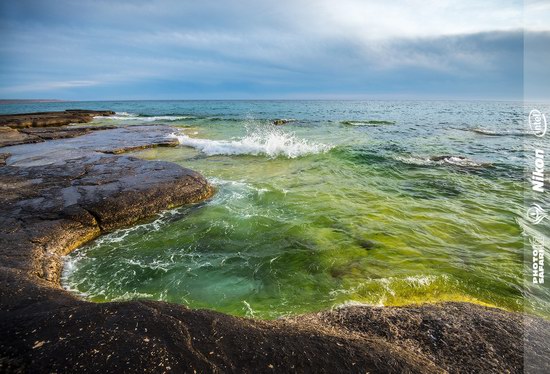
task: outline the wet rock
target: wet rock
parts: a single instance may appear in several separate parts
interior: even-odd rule
[[[36,136],[23,133],[15,129],[7,127],[0,127],[0,147],[21,144],[39,142],[43,140]]]
[[[272,124],[275,125],[283,125],[288,123],[292,121],[285,119],[276,119],[272,121]]]
[[[84,135],[94,131],[107,130],[116,128],[116,126],[64,126],[60,127],[34,128],[27,128],[18,130],[22,133],[29,135],[38,137],[42,140],[52,140],[57,139],[70,138]]]
[[[0,126],[5,126],[13,128],[45,127],[50,126],[61,126],[73,123],[84,123],[91,122],[94,116],[107,116],[116,114],[112,111],[97,111],[73,109],[75,110],[69,110],[57,112],[43,112],[19,114],[0,115]]]
[[[440,156],[433,156],[429,158],[432,161],[438,162],[439,161],[444,161],[451,158],[455,158],[459,160],[467,160],[467,158],[463,156],[444,155]]]
[[[48,140],[70,138],[84,135],[94,131],[113,129],[116,127],[112,126],[80,126],[76,127],[62,126],[60,127],[34,128],[13,129],[9,127],[0,127],[0,147],[31,143],[42,142]]]
[[[123,147],[107,150],[103,150],[102,153],[115,154],[120,154],[135,151],[158,147],[175,147],[179,145],[179,141],[174,138],[169,139],[164,139],[160,141],[154,143]]]
[[[10,154],[8,153],[0,153],[0,166],[2,166],[6,164],[6,160],[10,157]]]
[[[89,154],[60,163],[22,167],[6,165],[0,169],[0,201],[2,208],[0,215],[0,243],[4,249],[0,254],[1,264],[11,264],[48,280],[58,279],[61,262],[59,257],[103,232],[130,225],[165,209],[184,204],[197,202],[211,195],[211,189],[205,179],[197,173],[174,164],[165,162],[150,162],[130,157]],[[19,243],[24,247],[8,251],[12,242]]]
[[[15,166],[27,166],[52,164],[96,153],[111,154],[116,154],[160,146],[178,146],[178,140],[167,136],[174,132],[173,127],[162,125],[150,125],[142,126],[134,125],[123,127],[108,127],[90,126],[84,127],[84,133],[80,132],[79,127],[70,127],[62,129],[73,130],[67,132],[68,136],[62,136],[61,138],[33,144],[23,144],[3,148],[3,151],[13,154],[8,163]],[[49,128],[27,130],[37,130],[40,134],[48,132]]]

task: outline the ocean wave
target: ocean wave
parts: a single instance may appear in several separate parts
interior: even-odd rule
[[[443,156],[421,157],[407,156],[409,157],[398,156],[394,158],[397,159],[396,160],[407,164],[414,165],[422,166],[443,165],[448,164],[461,167],[485,167],[491,165],[488,163],[482,163],[474,161],[466,157],[462,156]]]
[[[175,121],[187,119],[191,119],[196,118],[192,116],[172,115],[163,115],[155,116],[143,115],[125,112],[116,112],[115,115],[103,117],[103,116],[96,117],[94,118],[103,119],[119,120],[130,121],[141,121],[145,122],[166,121]]]
[[[349,288],[330,291],[329,294],[334,297],[341,295],[355,295],[365,290],[371,292],[373,288],[379,288],[379,299],[374,302],[359,301],[351,299],[339,304],[334,305],[335,308],[344,307],[352,305],[370,305],[383,306],[385,301],[388,296],[393,297],[398,296],[402,291],[403,287],[411,288],[419,290],[426,289],[436,282],[447,283],[451,280],[448,276],[444,275],[422,275],[408,276],[403,278],[399,277],[378,278],[365,280],[354,286]]]
[[[387,125],[391,125],[396,123],[392,121],[382,120],[345,120],[340,122],[341,124],[353,126],[372,126]]]
[[[488,129],[478,128],[471,128],[469,130],[475,133],[483,135],[494,136],[525,136],[530,135],[530,134],[526,132],[516,131],[497,131]]]
[[[208,155],[265,155],[273,158],[281,156],[289,158],[295,158],[311,154],[324,153],[333,147],[325,144],[311,142],[307,140],[297,138],[292,134],[287,133],[279,129],[268,127],[270,128],[257,129],[241,139],[235,140],[213,140],[209,139],[193,138],[183,133],[177,134],[174,133],[169,136],[177,139],[181,145],[192,147]]]

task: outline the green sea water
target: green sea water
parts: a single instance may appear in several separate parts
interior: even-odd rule
[[[163,123],[175,127],[174,134],[180,141],[180,147],[151,149],[131,154],[149,160],[169,160],[204,174],[217,191],[209,201],[172,210],[141,224],[105,235],[67,256],[62,285],[86,298],[97,302],[143,298],[180,303],[193,308],[208,308],[236,315],[269,318],[321,310],[348,304],[393,305],[454,300],[475,302],[519,311],[524,309],[542,315],[548,315],[547,289],[533,296],[525,285],[525,246],[524,197],[528,146],[522,117],[525,109],[517,103],[449,102],[259,102],[133,103],[102,103],[116,110],[118,115],[95,122],[124,125]],[[292,121],[277,127],[270,122],[281,117]],[[544,236],[548,235],[546,228],[538,228]]]

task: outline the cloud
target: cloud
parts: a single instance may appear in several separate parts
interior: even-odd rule
[[[174,0],[128,1],[78,1],[60,0],[48,2],[21,0],[17,2],[2,2],[0,6],[0,31],[6,36],[0,47],[0,95],[20,94],[32,96],[39,91],[56,97],[77,98],[137,97],[150,98],[172,95],[178,97],[294,97],[300,94],[369,95],[410,92],[420,95],[517,95],[518,77],[522,70],[522,3],[515,0],[460,1],[408,0],[396,2],[359,0],[231,1],[221,3],[217,1],[183,2]],[[532,8],[536,19],[549,8],[537,3]],[[530,24],[538,33],[542,27],[539,21]]]

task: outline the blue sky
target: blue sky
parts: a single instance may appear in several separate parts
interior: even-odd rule
[[[509,0],[413,0],[393,1],[344,0],[290,1],[179,1],[173,0],[127,1],[20,0],[0,2],[0,98],[53,98],[75,100],[166,99],[330,99],[334,98],[521,99],[523,87],[523,1]],[[525,16],[528,21],[528,34],[534,48],[540,48],[545,57],[528,62],[529,71],[546,71],[543,61],[550,61],[550,34],[544,23],[550,13],[550,1],[529,0]]]

